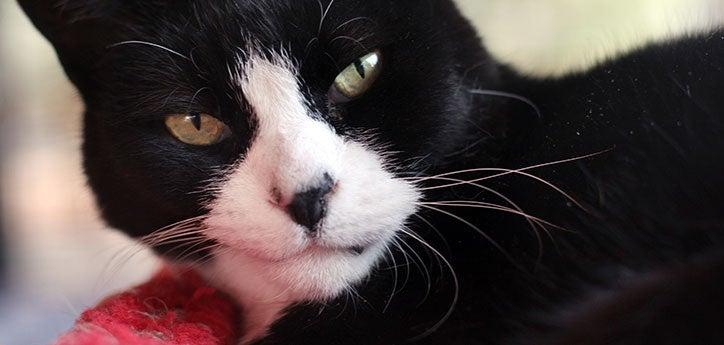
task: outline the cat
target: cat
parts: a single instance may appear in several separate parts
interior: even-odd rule
[[[151,247],[170,260],[190,264],[238,302],[244,316],[240,344],[656,344],[724,344],[722,309],[724,200],[724,122],[724,30],[714,30],[649,45],[581,72],[558,78],[529,78],[490,56],[473,29],[451,0],[277,0],[200,2],[160,0],[18,0],[31,19],[54,46],[64,69],[84,100],[84,169],[106,222]]]

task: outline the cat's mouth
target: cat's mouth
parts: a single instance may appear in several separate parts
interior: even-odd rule
[[[362,255],[367,249],[367,247],[365,246],[352,246],[354,247],[349,247],[348,250],[352,253],[358,255]]]
[[[323,244],[312,242],[302,249],[284,256],[275,258],[264,254],[260,251],[255,249],[231,245],[223,245],[228,249],[230,249],[243,255],[258,260],[279,263],[299,259],[304,257],[317,256],[336,256],[341,255],[345,256],[358,257],[364,255],[375,243],[353,245],[351,246],[340,246]]]
[[[307,248],[303,250],[296,256],[300,256],[308,254],[321,254],[340,255],[338,254],[358,256],[363,255],[372,244],[361,245],[345,246],[333,246],[322,244],[314,243],[310,243]]]

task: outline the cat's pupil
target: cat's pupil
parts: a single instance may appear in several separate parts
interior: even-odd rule
[[[190,112],[189,115],[191,121],[195,128],[199,131],[201,130],[201,117],[200,113],[196,112]]]
[[[362,79],[365,79],[365,70],[362,61],[359,59],[354,62],[354,64],[355,68],[358,73]]]

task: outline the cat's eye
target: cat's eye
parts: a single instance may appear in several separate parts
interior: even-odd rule
[[[209,146],[219,143],[228,137],[231,133],[230,129],[224,123],[212,116],[207,114],[195,112],[184,114],[176,114],[168,115],[165,120],[165,124],[168,130],[175,138],[184,143],[196,146]]]
[[[329,94],[330,100],[336,103],[345,103],[363,96],[373,85],[381,73],[381,52],[377,50],[366,55],[356,60],[342,71],[336,78],[330,89]]]

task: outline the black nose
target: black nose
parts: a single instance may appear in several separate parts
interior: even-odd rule
[[[318,184],[306,190],[295,195],[292,201],[288,206],[288,211],[292,219],[297,223],[305,227],[312,235],[318,231],[317,226],[324,217],[327,209],[327,197],[334,187],[334,182],[332,178],[329,174],[325,174]]]

